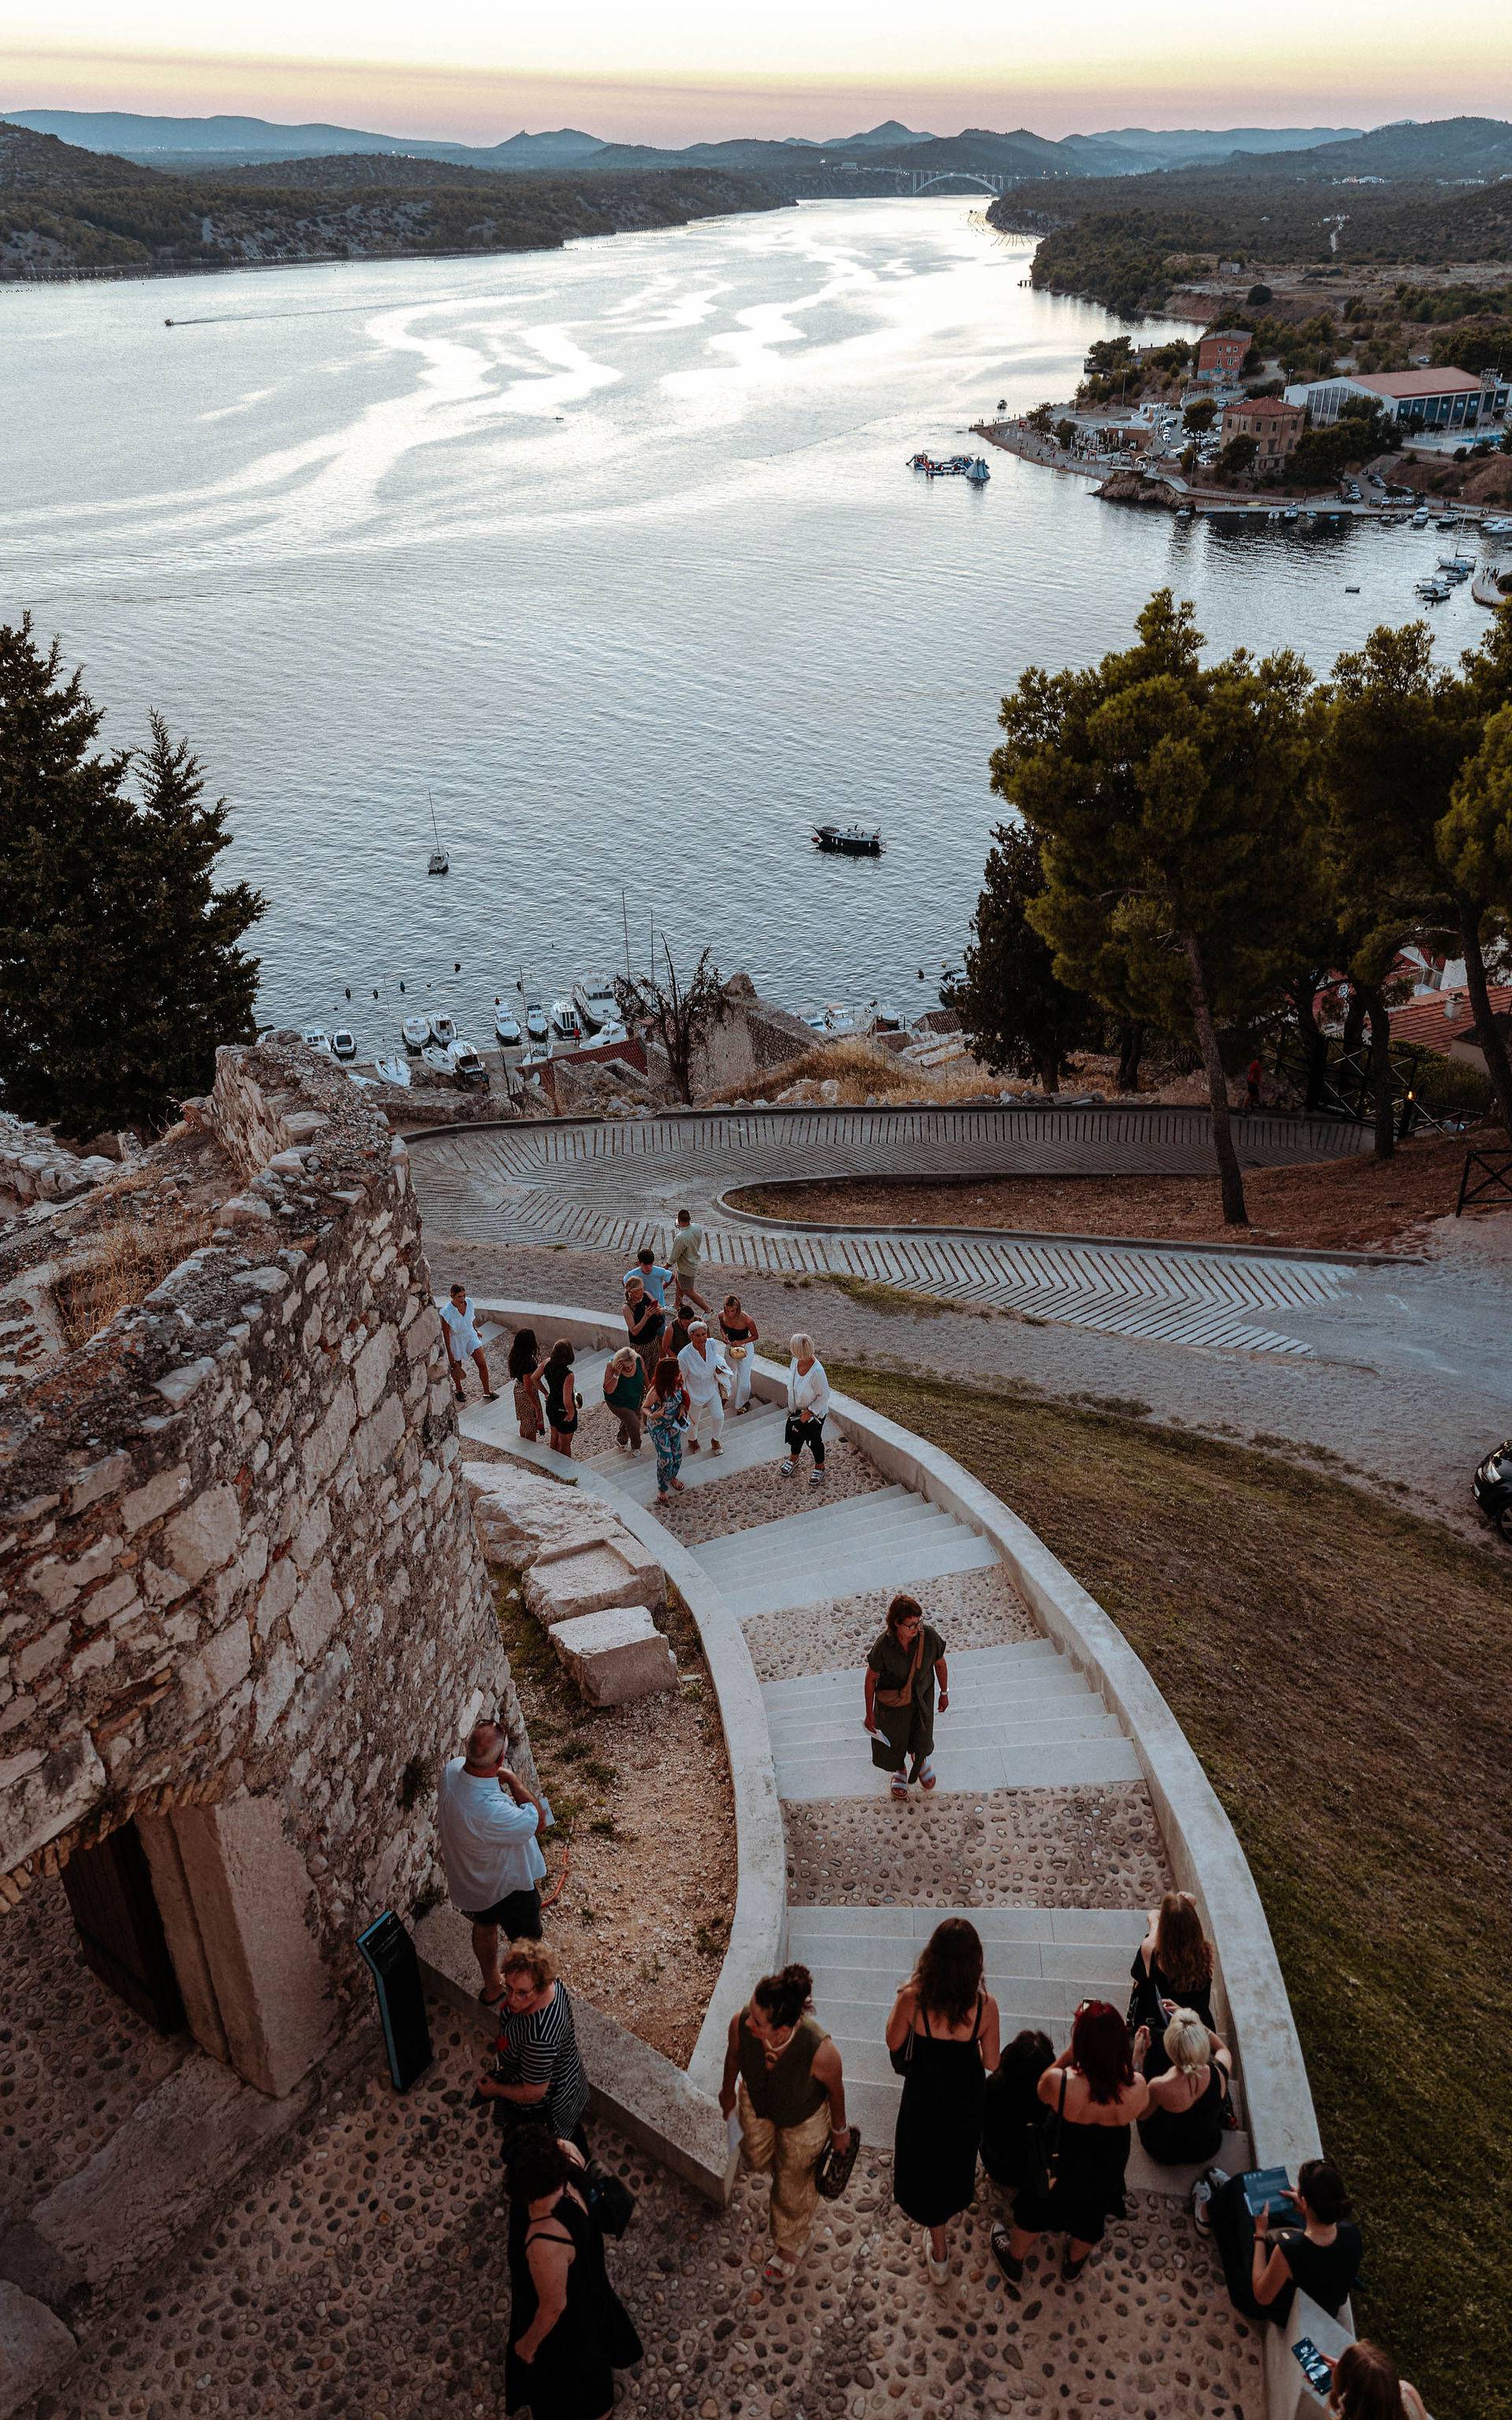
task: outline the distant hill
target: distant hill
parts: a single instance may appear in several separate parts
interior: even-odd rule
[[[0,282],[84,271],[145,274],[274,262],[507,252],[556,247],[575,238],[689,223],[693,219],[776,206],[780,197],[762,184],[713,169],[609,178],[510,174],[391,155],[334,155],[181,176],[66,144],[52,135],[0,121]]]
[[[1359,135],[1360,130],[1346,128],[1283,129],[1234,128],[1226,130],[1174,130],[1121,129],[1099,132],[1088,138],[1067,137],[1068,147],[1087,140],[1103,148],[1112,146],[1126,155],[1138,171],[1222,162],[1235,152],[1262,155],[1311,150],[1322,146],[1351,140]]]
[[[869,131],[847,137],[831,138],[820,147],[828,149],[848,150],[870,147],[894,149],[906,146],[936,140],[931,134],[911,130],[894,118],[882,123]]]
[[[2,121],[54,136],[79,147],[137,160],[140,163],[176,168],[197,157],[263,162],[359,154],[387,154],[449,160],[467,164],[533,170],[579,163],[606,147],[601,139],[572,128],[533,134],[522,132],[492,147],[476,147],[386,134],[324,123],[286,124],[248,116],[182,117],[119,113],[25,110],[4,113]]]
[[[1486,117],[1460,117],[1445,120],[1387,126],[1354,138],[1322,145],[1286,163],[1290,175],[1316,180],[1379,175],[1394,182],[1454,181],[1461,178],[1492,179],[1512,173],[1512,123]],[[1252,176],[1264,176],[1278,163],[1251,158],[1234,166]]]

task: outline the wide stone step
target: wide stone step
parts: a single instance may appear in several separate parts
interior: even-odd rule
[[[942,1730],[933,1758],[938,1782],[934,1795],[979,1794],[995,1790],[1111,1786],[1143,1780],[1143,1771],[1132,1744],[1119,1733],[1051,1745],[1000,1745],[954,1749]],[[854,1797],[883,1799],[888,1795],[888,1776],[871,1764],[869,1742],[865,1760],[841,1754],[837,1747],[807,1748],[790,1758],[779,1752],[775,1757],[779,1795],[789,1804]]]
[[[999,1681],[1017,1695],[1033,1697],[1036,1703],[1056,1688],[1083,1691],[1088,1683],[1051,1639],[1038,1637],[948,1654],[952,1692],[968,1691]],[[850,1702],[856,1689],[856,1668],[841,1668],[774,1681],[763,1686],[769,1717],[810,1707]]]
[[[961,1525],[945,1518],[890,1537],[840,1544],[807,1567],[802,1561],[754,1574],[744,1581],[719,1576],[718,1585],[731,1609],[743,1622],[764,1613],[807,1604],[832,1601],[875,1588],[919,1588],[933,1579],[972,1570],[1001,1567],[995,1547]]]
[[[890,1485],[860,1496],[806,1506],[802,1491],[792,1497],[793,1510],[783,1516],[705,1541],[694,1551],[711,1571],[732,1564],[807,1554],[819,1543],[860,1532],[889,1516],[906,1522],[944,1516],[925,1499],[900,1485]]]
[[[1117,1716],[1095,1700],[1092,1706],[1069,1706],[1065,1711],[1039,1712],[1020,1707],[1016,1716],[1005,1716],[990,1709],[970,1710],[952,1694],[949,1710],[936,1717],[936,1761],[946,1747],[954,1755],[967,1749],[1023,1746],[1041,1741],[1048,1746],[1076,1740],[1123,1735]],[[862,1699],[858,1688],[848,1719],[838,1735],[834,1719],[768,1725],[773,1755],[799,1760],[835,1745],[841,1754],[851,1747],[869,1761],[871,1742],[862,1723]]]
[[[866,2144],[889,2150],[895,2133],[903,2083],[887,2069],[886,2079],[873,2082],[854,2079],[847,2044],[840,2042],[844,2073],[847,2119],[859,2127]],[[1168,2167],[1154,2163],[1144,2151],[1136,2133],[1133,2138],[1126,2174],[1127,2191],[1150,2193],[1184,2203],[1208,2163]],[[1248,2133],[1225,2133],[1216,2160],[1230,2174],[1242,2174],[1254,2164]],[[1003,2038],[1006,2042],[1022,2027],[1003,2012]],[[983,2170],[980,2185],[990,2195],[995,2190]],[[1054,2034],[1054,2027],[1041,2025],[1037,2029]]]
[[[687,1487],[700,1486],[778,1460],[783,1450],[783,1422],[778,1415],[764,1408],[725,1421],[722,1453],[716,1457],[703,1450],[694,1457],[685,1453],[680,1474]],[[656,1500],[656,1457],[649,1439],[645,1441],[639,1454],[625,1454],[614,1446],[590,1458],[587,1466],[644,1507]]]
[[[1147,1928],[1147,1915],[1139,1909],[1002,1906],[824,1903],[811,1902],[790,1907],[787,1932],[793,1955],[811,1964],[810,1949],[822,1955],[825,1945],[854,1938],[890,1939],[912,1947],[900,1948],[900,1973],[908,1971],[919,1947],[949,1917],[964,1918],[971,1922],[984,1943],[1089,1944],[1127,1949],[1130,1961]]]

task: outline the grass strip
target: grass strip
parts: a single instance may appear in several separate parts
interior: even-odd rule
[[[1508,1899],[1512,1565],[1500,1546],[1479,1547],[1343,1481],[1274,1456],[1104,1411],[831,1362],[835,1383],[950,1453],[1026,1520],[1106,1609],[1143,1658],[1184,1729],[1236,1827],[1264,1902],[1305,2054],[1325,2149],[1345,2172],[1365,2237],[1365,2271],[1354,2305],[1361,2332],[1386,2343],[1438,2412],[1488,2420],[1512,2408],[1512,2342],[1504,2268],[1512,2213],[1507,2144],[1512,2135],[1512,1912]]]

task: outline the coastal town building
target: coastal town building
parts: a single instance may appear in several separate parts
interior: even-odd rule
[[[1227,330],[1204,334],[1197,342],[1196,373],[1197,380],[1205,383],[1229,383],[1239,378],[1253,340],[1251,333],[1243,330]]]
[[[1468,988],[1445,987],[1415,998],[1389,1013],[1393,1044],[1428,1049],[1486,1072],[1485,1054],[1476,1034],[1474,1014]],[[1512,985],[1489,985],[1487,990],[1493,1022],[1504,1036],[1512,1037]]]
[[[1284,400],[1305,409],[1314,427],[1335,424],[1351,400],[1362,400],[1378,408],[1402,427],[1473,429],[1505,418],[1512,391],[1512,372],[1494,368],[1478,373],[1452,368],[1419,367],[1406,371],[1341,376],[1287,386]]]
[[[1221,416],[1221,436],[1225,444],[1243,436],[1254,440],[1257,449],[1253,468],[1256,476],[1280,470],[1296,448],[1307,422],[1304,409],[1273,396],[1259,396],[1227,405]]]

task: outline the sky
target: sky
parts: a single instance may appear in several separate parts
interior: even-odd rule
[[[221,111],[294,121],[316,118],[427,137],[487,143],[516,131],[572,124],[614,139],[674,143],[740,134],[836,136],[895,116],[930,132],[1025,125],[1050,135],[1121,125],[1376,124],[1399,116],[1512,115],[1512,8],[1477,0],[1270,0],[1263,9],[1223,8],[1213,0],[1078,0],[1065,10],[1016,0],[765,0],[744,10],[693,0],[581,0],[559,8],[488,0],[260,0],[256,9],[212,9],[190,0],[48,0],[30,8],[30,39],[22,39],[19,10],[0,15],[0,108],[57,107],[201,115]]]

